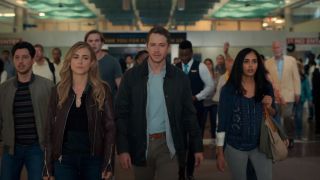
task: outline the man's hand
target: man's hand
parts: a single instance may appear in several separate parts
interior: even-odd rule
[[[112,172],[108,171],[103,171],[101,177],[101,178],[105,180],[109,180],[112,176]]]
[[[225,42],[224,45],[224,50],[223,48],[224,54],[228,54],[228,51],[230,46],[229,42]]]
[[[300,99],[300,95],[295,95],[295,102],[296,104],[299,103]]]
[[[121,153],[119,156],[119,158],[120,164],[123,169],[131,169],[132,165],[131,163],[131,159],[129,153]]]
[[[196,97],[197,96],[192,96],[192,98],[193,102],[194,102],[198,101]]]
[[[204,158],[203,155],[203,153],[201,152],[196,153],[194,154],[195,158],[195,167],[199,167]]]
[[[54,180],[56,179],[52,176],[48,177],[49,176],[43,176],[43,180]]]

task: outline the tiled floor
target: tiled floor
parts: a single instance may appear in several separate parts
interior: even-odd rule
[[[308,132],[305,133],[305,139],[309,140],[296,140],[294,148],[289,151],[289,157],[284,161],[275,163],[273,166],[273,180],[320,180],[320,136],[314,136],[314,132],[312,123],[308,128]],[[227,168],[224,173],[218,171],[216,167],[216,161],[214,157],[214,145],[204,145],[204,151],[205,159],[201,166],[195,171],[195,176],[196,180],[227,180],[231,179],[231,175]],[[124,170],[120,168],[118,163],[116,163],[116,180],[134,180],[132,171]],[[208,129],[205,133],[205,138],[209,138]],[[205,142],[210,142],[211,140],[206,139]],[[210,128],[208,125],[206,129]]]
[[[284,161],[277,163],[273,165],[273,180],[320,180],[320,141],[314,141],[312,142],[302,142],[296,143],[294,148],[289,151],[289,158]],[[227,180],[231,179],[230,173],[227,168],[224,173],[218,172],[216,165],[216,161],[213,157],[214,152],[214,148],[209,146],[205,146],[205,159],[201,166],[195,171],[196,180]],[[116,180],[133,180],[133,176],[132,171],[126,171],[120,168],[118,164],[116,166]]]
[[[286,161],[279,162],[273,165],[273,180],[320,180],[320,136],[315,136],[312,132],[313,130],[312,125],[306,129],[309,131],[304,135],[308,140],[297,140],[293,149],[289,151],[289,157]],[[214,157],[214,146],[210,144],[204,145],[204,151],[205,159],[200,167],[196,169],[195,174],[196,180],[226,180],[231,179],[231,175],[227,167],[225,173],[218,172],[216,165],[216,161]],[[118,163],[118,160],[116,160],[115,174],[116,180],[133,180],[133,174],[131,170],[125,170],[121,169]],[[21,179],[26,180],[26,172],[24,171]],[[208,127],[205,134],[205,138],[209,138]],[[206,139],[205,142],[211,142],[211,140]]]

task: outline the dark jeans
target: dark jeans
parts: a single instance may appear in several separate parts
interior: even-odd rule
[[[281,116],[280,111],[281,113],[281,108],[279,104],[275,104],[275,108],[276,114],[274,115],[274,119],[279,125],[283,124],[281,122]]]
[[[295,111],[295,135],[297,138],[301,138],[302,134],[302,130],[303,114],[303,104],[304,103],[300,102],[294,105]]]
[[[15,145],[15,148],[14,155],[9,154],[7,149],[5,147],[4,149],[1,166],[1,179],[4,180],[20,180],[20,176],[23,166],[24,165],[25,165],[28,173],[28,179],[31,180],[41,180],[42,178],[42,172],[44,159],[43,152],[38,144],[34,144],[36,145],[30,145],[26,146],[22,145]]]
[[[208,114],[211,116],[209,116],[210,118],[211,133],[211,137],[215,139],[216,137],[216,121],[218,105],[217,104],[213,104],[213,105],[206,107],[204,107],[204,126],[205,126]]]
[[[79,180],[77,179],[86,180],[101,180],[102,166],[102,158],[98,157],[94,157],[89,155],[78,155],[74,154],[76,155],[62,155],[61,159],[54,162],[54,174],[55,180]]]

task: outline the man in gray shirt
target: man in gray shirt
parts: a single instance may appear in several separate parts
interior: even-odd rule
[[[115,95],[117,89],[118,89],[121,79],[122,74],[121,67],[118,61],[113,57],[106,52],[102,50],[102,47],[104,43],[104,38],[102,33],[97,30],[92,30],[88,32],[87,32],[84,39],[91,47],[95,52],[97,58],[99,62],[99,71],[101,79],[107,82],[109,85],[112,91],[113,95]]]

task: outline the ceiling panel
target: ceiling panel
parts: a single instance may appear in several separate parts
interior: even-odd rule
[[[262,18],[266,17],[273,11],[279,8],[283,8],[285,4],[283,0],[230,0],[220,8],[212,14],[209,15],[209,17],[216,18],[236,18],[234,19],[241,18]]]
[[[176,25],[186,25],[193,24],[203,18],[208,12],[208,10],[212,8],[215,2],[218,2],[215,0],[195,0],[197,1],[191,0],[186,0],[185,7],[182,11],[177,8],[176,8],[175,12],[174,19]]]
[[[93,3],[96,7],[96,8],[100,9],[101,13],[105,16],[105,18],[112,22],[115,25],[133,25],[135,20],[134,15],[132,8],[131,3],[129,5],[129,9],[125,10],[123,8],[122,0],[89,0],[89,2]]]
[[[139,13],[142,23],[146,24],[147,25],[166,25],[169,19],[170,12],[172,5],[172,1],[170,0],[137,0],[136,3],[137,11],[138,9]]]
[[[42,19],[68,19],[89,18],[96,18],[97,16],[87,7],[80,1],[82,0],[27,0],[27,2],[26,7],[27,7],[32,10],[41,13],[45,13],[45,16],[34,16],[34,17]]]

